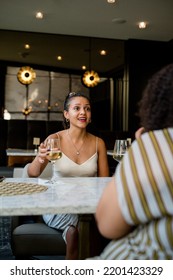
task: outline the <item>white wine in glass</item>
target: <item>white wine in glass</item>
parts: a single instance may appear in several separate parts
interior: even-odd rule
[[[52,151],[48,151],[47,154],[46,158],[53,163],[57,161],[56,160],[60,159],[62,156],[62,152],[60,150],[56,151],[50,150]]]
[[[115,140],[115,142],[113,154],[113,159],[119,162],[120,162],[127,150],[128,149],[128,145],[127,140]]]
[[[59,177],[60,177],[58,173],[59,172],[55,170],[55,164],[56,160],[60,159],[62,156],[62,154],[60,146],[60,140],[58,139],[54,139],[50,138],[52,139],[48,139],[46,145],[47,150],[47,154],[46,158],[50,161],[53,167],[53,175],[50,182],[55,183],[53,182],[57,182]]]

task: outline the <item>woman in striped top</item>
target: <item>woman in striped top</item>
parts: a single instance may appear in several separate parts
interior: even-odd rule
[[[103,193],[97,208],[96,215],[97,224],[100,231],[107,238],[113,239],[99,256],[94,259],[143,259],[173,259],[173,64],[165,67],[155,74],[148,83],[139,106],[139,113],[142,127],[136,133],[136,139],[117,168],[115,174]]]

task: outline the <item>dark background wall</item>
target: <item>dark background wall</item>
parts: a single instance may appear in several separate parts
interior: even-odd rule
[[[7,65],[6,65],[2,62],[0,62],[0,118],[4,117],[3,116],[4,105],[5,95],[5,81],[6,73]]]
[[[129,87],[128,121],[128,127],[127,131],[132,134],[136,131],[140,125],[139,117],[137,117],[138,105],[140,99],[141,99],[143,91],[148,81],[153,74],[164,66],[170,63],[173,63],[173,41],[167,42],[151,41],[130,39],[125,42],[125,63],[120,70],[115,69],[111,74],[114,81],[113,113],[113,131],[123,131],[123,119],[124,115],[123,109],[124,103],[123,99],[125,94],[125,88]],[[102,83],[98,86],[90,90],[90,96],[93,103],[93,117],[95,126],[100,130],[111,130],[110,121],[111,102],[110,97],[110,83],[107,81]]]
[[[173,62],[173,42],[158,42],[154,41],[134,40],[128,40],[125,45],[125,55],[126,65],[128,69],[129,89],[129,130],[134,131],[139,127],[139,120],[136,114],[138,107],[138,103],[142,96],[143,90],[149,79],[155,72],[159,70],[164,66],[168,64]]]
[[[115,69],[110,73],[110,78],[114,80],[113,119],[113,130],[110,124],[111,108],[110,85],[109,78],[101,83],[93,89],[90,89],[90,95],[92,103],[92,131],[99,136],[99,133],[105,131],[104,136],[108,139],[106,139],[110,144],[108,148],[111,146],[117,135],[123,132],[123,125],[122,121],[123,115],[123,106],[122,97],[124,93],[123,85],[124,71],[126,71],[126,77],[129,88],[128,122],[128,128],[125,132],[133,138],[135,130],[139,127],[139,120],[136,114],[138,107],[138,103],[141,98],[143,90],[148,80],[151,76],[153,74],[162,67],[173,62],[173,41],[167,42],[162,42],[138,40],[129,40],[125,42],[125,64],[119,69]],[[42,136],[39,123],[31,123],[26,120],[24,127],[27,127],[26,133],[22,132],[22,127],[24,126],[13,125],[13,133],[8,126],[4,125],[4,123],[0,123],[0,140],[1,158],[3,158],[4,160],[5,148],[10,146],[9,145],[8,141],[17,141],[13,147],[17,148],[16,143],[19,143],[17,137],[22,137],[26,140],[23,144],[26,148],[30,147],[32,142],[32,138],[37,136],[35,131],[39,131]],[[5,82],[6,68],[8,65],[3,62],[0,62],[0,119],[2,120],[3,116],[5,89]],[[43,130],[45,134],[44,136],[48,135],[52,131],[47,123],[40,125],[44,126]],[[13,140],[13,135],[15,135],[15,139]],[[15,123],[14,119],[11,123]],[[30,128],[32,124],[32,129]],[[55,128],[53,124],[53,129]]]

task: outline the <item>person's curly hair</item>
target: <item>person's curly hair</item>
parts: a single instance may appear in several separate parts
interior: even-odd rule
[[[166,66],[152,76],[147,85],[143,93],[143,97],[139,103],[139,110],[138,115],[140,118],[140,123],[145,129],[145,131],[156,130],[165,128],[169,127],[173,127],[173,64],[171,64]]]

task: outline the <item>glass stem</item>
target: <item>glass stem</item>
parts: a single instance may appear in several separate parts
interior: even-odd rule
[[[52,178],[54,179],[56,177],[55,168],[55,162],[53,160],[52,164],[53,174]]]

